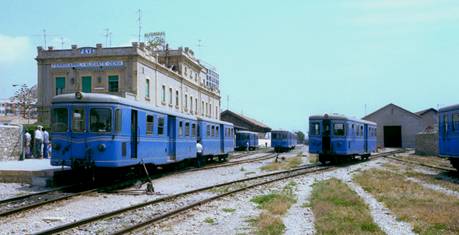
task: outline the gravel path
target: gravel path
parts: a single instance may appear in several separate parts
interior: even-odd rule
[[[426,188],[439,192],[452,196],[458,197],[459,199],[459,192],[445,188],[439,185],[435,184],[428,183],[424,181],[415,178],[409,177],[407,179],[413,182],[417,183]]]
[[[5,199],[24,195],[38,192],[49,189],[49,188],[40,187],[34,186],[32,188],[32,186],[28,184],[8,183],[0,183],[0,200],[4,200]]]
[[[308,234],[315,234],[314,223],[314,217],[311,208],[307,207],[306,209],[303,205],[306,203],[309,203],[309,199],[312,191],[312,187],[311,187],[314,182],[315,178],[306,178],[306,177],[300,180],[296,180],[298,183],[296,187],[297,202],[290,208],[287,214],[283,219],[283,222],[286,227],[285,235]]]

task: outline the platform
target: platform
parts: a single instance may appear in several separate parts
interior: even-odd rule
[[[70,168],[66,167],[63,168],[50,165],[50,159],[27,159],[23,161],[8,161],[0,162],[0,182],[7,183],[23,183],[40,186],[49,186],[53,184],[52,181],[56,174],[64,174],[70,170]]]

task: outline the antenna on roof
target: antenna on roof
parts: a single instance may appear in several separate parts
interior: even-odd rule
[[[141,27],[142,14],[141,9],[138,9],[138,19],[137,17],[138,25],[138,41],[140,44],[141,40],[141,31],[142,25]]]
[[[111,47],[111,36],[112,34],[109,29],[110,28],[106,28],[105,31],[104,35],[105,37],[105,46],[107,47]]]

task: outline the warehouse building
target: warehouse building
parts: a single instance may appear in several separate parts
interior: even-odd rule
[[[236,131],[240,130],[256,132],[258,133],[259,145],[264,146],[270,146],[270,141],[271,137],[270,136],[271,128],[259,121],[241,114],[233,112],[229,110],[226,110],[221,113],[220,119],[224,121],[229,122],[233,124]]]
[[[153,50],[143,43],[133,42],[132,46],[103,48],[101,43],[93,47],[79,47],[73,44],[70,49],[64,49],[56,50],[52,47],[45,48],[37,47],[38,53],[36,58],[38,67],[38,101],[37,105],[40,122],[47,124],[50,119],[50,106],[53,97],[60,94],[78,92],[102,93],[114,95],[136,100],[145,104],[164,109],[203,117],[219,119],[220,109],[220,92],[217,86],[218,75],[213,67],[203,65],[194,55],[193,51],[188,48],[179,48],[175,50],[164,49],[164,51]],[[210,77],[213,82],[209,82]]]
[[[391,103],[362,118],[365,120],[376,122],[378,126],[377,131],[377,145],[380,147],[393,147],[414,148],[416,144],[416,134],[427,130],[430,131],[436,131],[438,122],[437,114],[437,110],[431,108],[415,113],[409,111],[401,107]]]

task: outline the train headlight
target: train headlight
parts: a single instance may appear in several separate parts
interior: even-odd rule
[[[80,100],[81,99],[83,98],[83,94],[82,93],[78,91],[78,92],[75,93],[75,98]]]
[[[98,147],[98,149],[100,152],[105,151],[106,147],[106,145],[104,144],[99,144]]]

